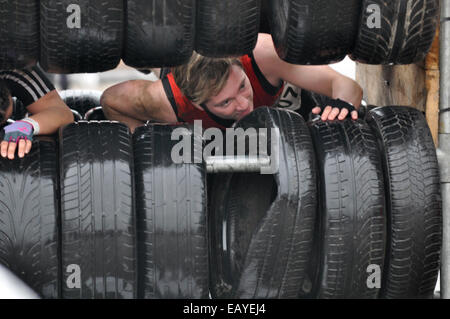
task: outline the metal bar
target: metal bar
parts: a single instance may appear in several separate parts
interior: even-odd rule
[[[260,172],[262,167],[269,167],[271,163],[271,160],[269,156],[210,156],[205,159],[206,165],[207,173],[221,173],[254,172]]]
[[[443,242],[441,258],[441,298],[446,299],[450,299],[450,112],[446,111],[450,106],[450,13],[450,0],[441,0],[440,53],[440,108],[439,131],[439,143],[438,156],[441,178],[441,188],[443,207]]]

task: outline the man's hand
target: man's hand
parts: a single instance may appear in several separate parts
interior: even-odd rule
[[[339,120],[344,120],[347,116],[350,113],[353,120],[356,120],[358,117],[358,112],[354,106],[344,101],[338,99],[334,100],[335,99],[330,99],[326,101],[327,106],[324,109],[321,115],[321,120],[324,121],[329,120],[333,120],[337,118]],[[312,109],[312,114],[320,114],[322,108],[316,107]]]
[[[28,154],[31,149],[32,145],[33,133],[33,127],[30,123],[23,121],[17,121],[3,128],[4,134],[3,140],[0,145],[0,152],[2,157],[7,157],[12,160],[14,157],[17,145],[18,143],[18,154],[19,158],[23,158],[25,154]]]

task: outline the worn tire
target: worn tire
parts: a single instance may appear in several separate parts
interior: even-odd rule
[[[268,1],[262,0],[261,3],[261,7],[260,20],[259,29],[258,33],[265,33],[270,34],[270,25],[268,15],[269,17],[270,9],[270,5]]]
[[[23,104],[20,100],[15,97],[13,97],[13,111],[11,117],[11,119],[16,120],[20,120],[24,118],[27,114],[27,110],[23,105]]]
[[[229,0],[225,1],[209,0],[197,0],[196,36],[195,45],[195,49],[200,55],[211,57],[218,57],[241,56],[252,52],[256,44],[259,29],[260,17],[261,0]]]
[[[17,159],[12,160],[0,158],[0,263],[7,267],[32,288],[43,298],[60,298],[59,245],[59,235],[58,166],[56,153],[57,149],[55,139],[48,137],[39,137],[34,140],[30,153],[22,159]]]
[[[258,227],[274,200],[277,192],[277,185],[272,176],[255,173],[225,174],[213,174],[211,180],[210,213],[209,230],[210,234],[211,288],[213,298],[234,298],[233,285],[240,280],[239,276],[242,271],[244,261],[253,233]],[[226,226],[223,230],[222,225]]]
[[[113,69],[119,64],[122,52],[124,16],[124,4],[122,0],[106,0],[100,1],[78,0],[76,4],[80,9],[80,27],[68,28],[68,22],[77,22],[72,18],[78,11],[66,12],[75,1],[69,0],[40,0],[41,12],[40,19],[41,37],[40,65],[47,72],[63,74],[68,73],[90,73],[101,72]]]
[[[139,252],[141,259],[139,263],[139,298],[174,298],[208,299],[208,278],[209,274],[208,257],[206,187],[206,168],[201,158],[202,152],[201,136],[198,144],[193,143],[192,160],[198,162],[175,164],[170,156],[174,145],[179,142],[171,140],[172,131],[182,128],[178,126],[152,124],[136,128],[134,135],[134,144],[136,187],[136,204],[138,220]],[[189,131],[187,127],[183,126],[184,130]]]
[[[101,106],[98,106],[87,111],[84,117],[85,120],[88,121],[94,121],[107,120],[106,116],[105,115]]]
[[[187,63],[193,52],[195,36],[195,0],[160,0],[156,1],[138,0],[127,0],[125,46],[124,44],[123,60],[128,65],[137,68],[168,67],[175,66]]]
[[[74,120],[74,122],[78,122],[82,120],[83,120],[83,118],[80,113],[72,109],[71,110]]]
[[[30,0],[26,1],[20,0],[0,0],[0,70],[17,69],[30,67],[36,64],[39,58],[39,0]]]
[[[106,122],[81,122],[71,124],[60,130],[61,235],[62,239],[62,265],[63,277],[62,298],[136,298],[137,278],[136,222],[135,218],[134,199],[133,158],[130,133],[125,125],[118,123]],[[81,273],[80,288],[69,286],[73,278],[69,265],[78,265]]]
[[[367,123],[361,120],[355,121],[348,119],[344,121],[324,122],[320,120],[308,122],[312,134],[317,156],[319,176],[319,208],[315,236],[314,261],[311,265],[311,277],[314,278],[312,296],[319,298],[377,298],[380,288],[368,287],[367,282],[369,265],[377,265],[381,271],[384,264],[386,236],[386,213],[382,165],[376,137]]]
[[[323,0],[319,1],[301,0],[281,0],[279,1],[270,1],[270,10],[269,18],[271,34],[279,57],[290,63],[297,64],[308,64],[317,65],[334,63],[343,59],[352,49],[358,26],[360,7],[360,0]]]
[[[65,90],[59,92],[62,99],[70,109],[77,111],[84,118],[85,113],[92,108],[100,106],[100,99],[103,91],[95,90]]]
[[[276,174],[264,176],[225,174],[215,181],[212,194],[209,229],[211,240],[210,258],[211,270],[211,280],[210,287],[213,298],[297,298],[305,281],[311,252],[317,201],[316,194],[316,175],[315,156],[309,130],[300,115],[290,111],[266,107],[259,108],[236,123],[236,127],[245,129],[252,128],[278,128],[280,133],[279,148],[279,169]],[[274,136],[270,133],[267,145],[272,145]],[[256,189],[248,186],[260,185]],[[223,247],[225,239],[228,247]]]
[[[424,60],[424,59],[432,44],[439,19],[439,0],[397,0],[393,1],[375,0],[363,0],[361,10],[361,18],[355,44],[350,56],[353,60],[363,63],[372,64],[408,64]],[[371,18],[376,17],[373,12],[368,9],[370,5],[380,7],[380,25],[375,27],[370,28],[368,21],[377,22]]]
[[[381,298],[432,298],[436,284],[439,268],[442,239],[442,213],[440,189],[439,172],[434,143],[425,119],[421,112],[409,107],[393,106],[376,108],[369,111],[367,119],[378,138],[384,167],[386,196],[387,200],[387,213],[388,237],[386,252],[386,259],[382,282]]]

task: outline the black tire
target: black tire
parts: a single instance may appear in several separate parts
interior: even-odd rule
[[[107,120],[106,116],[105,115],[101,106],[100,106],[93,108],[86,112],[84,119],[87,121],[94,121]]]
[[[236,126],[244,129],[253,128],[278,128],[280,133],[279,152],[279,171],[273,175],[249,175],[225,174],[215,179],[212,196],[209,228],[211,244],[210,252],[211,278],[210,287],[213,298],[297,298],[305,281],[311,252],[317,201],[316,192],[316,173],[315,158],[310,134],[306,125],[301,116],[293,112],[272,108],[259,108],[238,122]],[[224,237],[228,247],[223,246]],[[273,140],[269,139],[269,146]]]
[[[92,108],[100,106],[100,99],[103,91],[93,90],[64,90],[59,93],[63,101],[67,104],[69,108],[76,111],[83,117],[87,111],[92,109]]]
[[[369,265],[377,265],[381,275],[384,263],[386,238],[385,201],[382,166],[376,137],[367,123],[361,120],[355,121],[348,119],[344,121],[324,122],[320,120],[309,122],[317,155],[320,187],[319,196],[319,209],[316,227],[314,256],[311,266],[311,277],[315,278],[312,295],[318,298],[377,298],[380,289],[367,285]]]
[[[34,140],[30,153],[22,159],[0,159],[0,263],[8,268],[44,298],[60,298],[59,245],[59,233],[58,168],[55,139],[48,137],[39,137]]]
[[[72,0],[40,0],[41,10],[41,40],[40,65],[47,72],[63,74],[70,73],[78,73],[101,72],[113,69],[119,64],[122,52],[123,34],[124,4],[122,0],[105,0],[101,1],[79,0],[75,3],[80,9],[81,16],[80,27],[68,27],[68,22],[75,22],[71,19],[77,11],[66,12],[70,5],[74,5]]]
[[[425,119],[421,112],[409,107],[394,106],[396,107],[381,107],[370,110],[367,118],[371,126],[378,137],[383,161],[387,202],[387,211],[388,239],[386,251],[386,259],[382,283],[381,298],[432,298],[436,284],[439,268],[442,239],[442,215],[439,172],[434,143]]]
[[[11,119],[16,120],[20,120],[24,118],[27,114],[27,110],[23,105],[23,104],[20,100],[15,97],[13,97],[13,111],[11,117]]]
[[[241,174],[214,174],[211,179],[210,213],[209,227],[211,271],[210,275],[211,289],[213,298],[234,298],[233,286],[239,281],[249,244],[253,235],[275,199],[277,194],[277,185],[272,175],[253,174],[245,173]],[[224,230],[221,225],[226,226]]]
[[[374,0],[363,0],[361,10],[361,18],[354,48],[350,54],[350,58],[361,63],[374,64],[408,64],[420,61],[424,59],[432,44],[439,19],[439,0],[398,0],[394,1]],[[372,23],[373,12],[369,10],[371,5],[377,6],[380,10],[380,27],[373,27]]]
[[[171,155],[172,148],[179,141],[172,141],[171,137],[173,130],[182,127],[176,126],[155,124],[138,127],[134,134],[136,191],[136,204],[138,220],[139,246],[139,253],[141,257],[139,264],[139,298],[174,298],[204,299],[208,298],[208,278],[209,274],[208,257],[206,190],[206,168],[201,158],[202,148],[201,136],[199,145],[193,144],[199,152],[200,157],[193,151],[193,160],[199,160],[201,163],[183,164],[174,164]],[[187,130],[187,126],[182,126]]]
[[[0,70],[28,68],[35,65],[39,58],[39,0],[30,0],[26,1],[20,0],[0,0]]]
[[[74,118],[74,122],[78,122],[82,120],[83,118],[80,113],[75,110],[71,109],[72,114]]]
[[[239,56],[251,53],[256,45],[259,27],[260,19],[261,0],[229,0],[225,1],[209,0],[197,0],[196,38],[195,45],[195,49],[200,55],[211,57],[220,57]]]
[[[71,124],[60,130],[60,165],[61,201],[62,267],[63,275],[62,298],[136,298],[137,285],[136,232],[134,201],[133,157],[130,132],[125,125],[117,122],[81,122]],[[80,288],[68,285],[74,280],[69,265],[78,265],[81,275]]]
[[[124,62],[128,65],[137,68],[168,67],[175,66],[187,63],[193,52],[195,36],[195,0],[160,0],[156,1],[140,0],[127,0],[126,21],[126,31],[123,58]]]
[[[270,25],[268,16],[269,16],[270,11],[270,6],[269,1],[265,0],[261,0],[261,7],[260,20],[259,29],[258,33],[265,33],[270,34]]]
[[[308,64],[317,65],[334,63],[340,61],[351,51],[358,28],[360,1],[356,0],[324,0],[320,1],[300,0],[281,0],[279,1],[270,1],[270,11],[269,18],[272,37],[279,57],[290,63],[297,64]]]

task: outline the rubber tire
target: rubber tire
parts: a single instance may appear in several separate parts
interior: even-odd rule
[[[278,128],[280,133],[279,152],[279,169],[277,173],[269,177],[276,182],[272,183],[268,177],[253,176],[246,184],[247,175],[225,174],[219,182],[215,182],[210,209],[210,222],[211,246],[210,250],[211,280],[210,287],[212,298],[297,298],[304,283],[311,253],[314,226],[317,203],[315,155],[309,131],[301,116],[291,111],[265,107],[260,107],[235,124],[245,130],[249,128]],[[258,184],[262,185],[260,190],[244,186]],[[223,248],[224,235],[230,249]],[[223,234],[223,228],[234,230]],[[224,226],[223,221],[228,221]]]
[[[70,109],[77,111],[84,118],[85,113],[92,108],[100,106],[100,99],[103,91],[95,90],[64,90],[59,92],[60,95],[63,101],[68,105]]]
[[[271,34],[270,29],[270,25],[268,16],[270,11],[268,10],[270,9],[269,2],[265,0],[262,0],[261,3],[261,7],[260,20],[259,29],[258,33],[264,33]]]
[[[133,157],[130,131],[123,123],[106,122],[81,122],[70,124],[59,130],[60,150],[61,216],[63,286],[62,291],[62,298],[109,298],[136,298],[137,284],[137,261],[136,224],[134,198],[134,184]],[[79,265],[81,273],[81,288],[70,287],[67,283],[72,280],[68,265]]]
[[[19,120],[23,119],[26,115],[27,114],[27,110],[21,101],[15,97],[13,97],[13,112],[11,116],[11,119],[15,120]]]
[[[74,122],[78,122],[82,120],[83,120],[83,118],[80,114],[80,113],[75,110],[71,109],[72,114],[74,118]]]
[[[124,4],[122,0],[105,0],[101,1],[81,0],[76,1],[81,13],[81,28],[69,28],[67,22],[73,13],[67,13],[67,9],[73,0],[41,0],[41,24],[41,40],[40,65],[46,72],[62,74],[75,73],[90,73],[101,72],[113,69],[119,64],[122,52],[124,21]]]
[[[137,68],[170,67],[180,65],[188,62],[193,52],[195,36],[195,0],[160,0],[156,1],[140,0],[127,0],[125,46],[124,44],[123,60],[128,65]]]
[[[195,49],[200,55],[210,57],[221,57],[240,56],[251,53],[256,45],[260,20],[261,0],[229,0],[225,1],[209,0],[197,0],[196,38],[195,43]]]
[[[275,47],[280,58],[292,64],[315,65],[329,64],[341,61],[351,51],[358,28],[360,1],[356,0],[323,0],[319,1],[301,0],[280,0],[278,1],[270,1],[269,19],[271,32]]]
[[[277,185],[272,176],[253,173],[227,174],[214,174],[211,180],[210,203],[210,225],[209,229],[211,270],[210,278],[212,295],[216,298],[233,298],[233,285],[239,279],[237,275],[242,274],[242,268],[252,236],[274,201],[277,194]],[[226,226],[225,233],[222,225]],[[226,244],[222,241],[226,238]]]
[[[367,123],[361,120],[346,119],[341,121],[324,122],[320,120],[308,122],[316,150],[319,170],[319,208],[315,236],[314,262],[310,265],[314,279],[312,296],[318,298],[341,298],[374,299],[378,297],[379,288],[368,287],[367,282],[369,265],[376,265],[383,270],[386,239],[386,210],[384,188],[383,171],[376,137]]]
[[[105,115],[101,106],[93,108],[86,112],[84,119],[87,121],[92,121],[107,120],[106,116]]]
[[[374,0],[362,0],[362,13],[355,45],[349,57],[358,62],[369,64],[410,64],[424,60],[426,55],[431,47],[439,20],[439,0],[398,0],[394,1]],[[381,24],[381,28],[369,28],[368,22],[373,12],[367,12],[368,5],[376,5],[380,8]]]
[[[171,139],[172,132],[176,129],[181,129],[181,126],[151,124],[137,128],[134,135],[136,190],[136,204],[138,220],[139,252],[141,259],[139,263],[139,298],[166,299],[207,299],[209,294],[208,279],[209,274],[208,255],[207,220],[206,167],[201,158],[202,152],[202,142],[198,145],[192,143],[195,148],[192,153],[194,162],[199,159],[200,163],[184,164],[174,164],[171,155],[172,147],[179,142]],[[185,125],[184,130],[190,127]]]
[[[60,298],[59,243],[59,208],[57,148],[55,140],[50,137],[38,137],[33,140],[31,151],[23,159],[16,158],[12,160],[0,158],[0,263],[6,266],[43,298]]]
[[[410,107],[394,106],[376,108],[369,111],[367,119],[378,138],[384,167],[386,196],[387,200],[388,234],[386,253],[386,261],[383,275],[381,298],[432,298],[438,276],[440,260],[440,251],[442,243],[442,208],[440,188],[439,170],[434,143],[429,129],[423,114],[419,111]]]
[[[20,0],[0,0],[0,69],[2,70],[27,68],[35,65],[39,58],[39,0],[30,0],[26,1]]]

